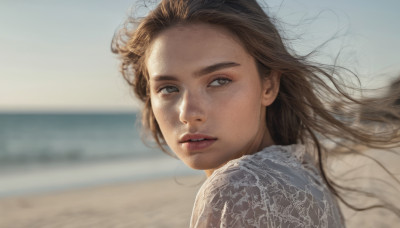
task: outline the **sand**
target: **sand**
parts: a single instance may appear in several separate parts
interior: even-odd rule
[[[172,227],[188,227],[194,199],[198,189],[204,177],[198,176],[190,176],[188,177],[179,177],[133,183],[120,184],[112,186],[95,187],[64,192],[53,193],[44,195],[16,197],[0,199],[0,228],[30,228],[95,227],[99,228],[106,227],[147,227],[151,228]]]
[[[94,227],[98,228],[113,227],[147,227],[151,228],[172,227],[176,228],[183,227],[188,227],[193,203],[197,192],[206,177],[197,175],[183,177],[156,179],[146,181],[122,183],[111,185],[49,193],[38,195],[12,197],[0,199],[0,228],[56,228]],[[372,210],[365,213],[354,214],[354,212],[343,210],[345,216],[349,219],[347,227],[395,228],[400,227],[400,219],[384,210]],[[341,177],[349,174],[344,167],[346,163],[352,166],[365,163],[362,159],[349,157],[344,162],[335,161],[336,169],[341,170]],[[399,157],[387,157],[387,167],[392,166],[391,168],[396,174],[400,173],[400,169],[398,165]],[[364,173],[368,176],[383,175],[377,167],[366,166]],[[399,192],[395,192],[389,199],[396,205],[400,205],[400,197]],[[390,189],[377,182],[375,187],[381,187],[382,195],[388,195]]]

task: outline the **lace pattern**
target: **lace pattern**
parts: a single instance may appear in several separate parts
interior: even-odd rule
[[[261,151],[252,155],[247,155],[229,162],[215,171],[204,183],[197,194],[193,210],[190,227],[195,228],[210,228],[225,227],[229,228],[240,227],[259,227],[278,228],[301,227],[344,227],[342,216],[336,201],[309,158],[305,153],[305,147],[301,145],[291,145],[289,146],[272,146],[265,148]]]

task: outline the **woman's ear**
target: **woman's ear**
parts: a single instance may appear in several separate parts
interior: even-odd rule
[[[272,70],[270,73],[271,74],[264,79],[263,80],[263,88],[262,93],[263,91],[262,98],[262,105],[267,106],[271,105],[273,103],[277,96],[279,92],[280,84],[280,79],[281,73],[277,71]]]

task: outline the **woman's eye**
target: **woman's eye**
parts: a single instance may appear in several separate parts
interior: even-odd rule
[[[178,88],[174,86],[167,86],[160,88],[158,91],[158,93],[166,95],[176,92],[179,92]]]
[[[218,78],[214,80],[208,85],[212,87],[216,87],[223,86],[229,84],[232,80],[225,78]]]

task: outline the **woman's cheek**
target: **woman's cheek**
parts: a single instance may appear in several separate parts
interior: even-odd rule
[[[162,99],[155,99],[152,103],[153,112],[163,134],[167,134],[169,133],[165,131],[169,131],[171,130],[169,126],[170,125],[172,125],[175,121],[177,114],[177,108],[175,103],[170,100],[166,100],[161,98]]]

